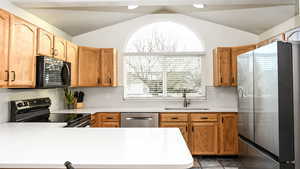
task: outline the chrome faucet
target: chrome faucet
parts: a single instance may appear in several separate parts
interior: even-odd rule
[[[190,99],[187,99],[186,92],[187,94],[187,90],[185,88],[183,91],[183,95],[181,96],[185,99],[184,100],[183,104],[184,108],[187,108],[190,103]]]

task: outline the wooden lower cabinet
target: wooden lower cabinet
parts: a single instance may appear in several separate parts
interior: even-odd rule
[[[238,142],[237,119],[237,113],[222,113],[218,112],[202,113],[190,113],[160,113],[160,127],[166,127],[170,128],[174,127],[179,128],[190,150],[193,155],[238,155]]]
[[[219,154],[226,155],[234,155],[238,154],[238,138],[237,119],[237,115],[235,114],[222,114],[220,115],[219,134],[220,138],[219,149]]]
[[[120,126],[120,113],[116,112],[107,113],[96,113],[92,115],[91,120],[91,127],[98,128],[100,127],[105,128],[119,128]]]
[[[192,154],[195,155],[214,155],[218,154],[218,123],[212,122],[207,122],[199,123],[201,122],[196,122],[191,124],[192,128],[191,128],[192,148]]]

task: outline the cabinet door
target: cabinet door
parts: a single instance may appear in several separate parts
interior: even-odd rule
[[[228,155],[233,155],[238,154],[238,141],[237,122],[237,115],[235,114],[223,114],[219,116],[221,116],[220,125],[220,150],[219,154]]]
[[[120,126],[119,122],[103,122],[102,125],[102,127],[107,128],[119,128]]]
[[[91,117],[91,122],[90,127],[97,128],[102,126],[101,118],[101,114],[99,113],[94,113],[96,114],[92,114]]]
[[[112,86],[117,86],[117,53],[116,49],[112,48],[107,48],[109,49],[101,49],[101,53],[100,58],[101,58],[100,62],[101,64],[100,69],[101,67],[100,74],[101,86],[105,87]]]
[[[213,67],[214,73],[214,86],[231,86],[231,82],[232,78],[231,75],[231,48],[227,47],[219,47],[213,50],[213,57],[214,63]]]
[[[179,128],[188,146],[189,143],[188,140],[189,142],[188,137],[188,125],[187,123],[171,122],[162,122],[161,124],[160,122],[160,127],[169,128]]]
[[[78,49],[77,45],[74,44],[70,42],[67,42],[67,55],[66,60],[71,63],[71,87],[75,87],[78,86]]]
[[[197,123],[192,123],[192,130],[191,134],[192,142],[192,154],[195,155],[216,155],[218,152],[218,123],[210,123],[206,122],[200,123],[201,122]]]
[[[8,52],[9,34],[9,13],[8,13],[4,11],[0,10],[0,61],[0,87],[7,87],[8,85],[9,75],[8,68]]]
[[[36,47],[37,31],[37,27],[15,16],[11,15],[10,35],[9,60],[10,79],[9,83],[9,87],[14,88],[31,88],[35,87],[36,57]]]
[[[37,49],[37,55],[43,56],[47,56],[52,57],[53,55],[53,42],[54,38],[52,33],[50,33],[44,30],[39,28],[38,31]]]
[[[54,40],[54,57],[58,59],[65,60],[66,60],[66,50],[67,52],[66,48],[67,50],[66,44],[66,40],[62,39],[64,38],[56,37],[55,35]]]
[[[248,46],[244,46],[232,47],[231,50],[231,77],[232,75],[231,84],[233,86],[237,86],[237,57],[242,54],[255,49],[256,47],[256,45],[246,45]]]
[[[96,48],[84,47],[79,47],[79,63],[78,72],[79,70],[78,82],[79,86],[86,87],[92,87],[99,86],[99,65],[100,67],[99,60],[100,50]]]

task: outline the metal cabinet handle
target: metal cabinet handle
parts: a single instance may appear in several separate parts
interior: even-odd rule
[[[243,88],[239,88],[238,91],[238,95],[242,98],[244,98],[245,94],[244,96],[244,92]]]
[[[179,117],[173,117],[170,119],[175,120],[179,119],[177,118]]]
[[[13,74],[13,79],[10,81],[15,81],[16,79],[16,75],[15,71],[11,71]]]
[[[51,50],[51,55],[54,56],[55,55],[55,51],[53,47]]]
[[[199,119],[208,119],[208,117],[202,117]]]
[[[106,117],[106,119],[113,119],[113,117]]]
[[[56,49],[54,49],[54,56],[58,56],[58,50]]]
[[[6,79],[3,81],[9,81],[9,71],[7,70],[5,71],[6,75]]]

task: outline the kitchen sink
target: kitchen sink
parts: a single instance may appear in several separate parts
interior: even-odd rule
[[[190,107],[179,107],[175,108],[165,108],[165,110],[203,110],[201,111],[205,110],[209,110],[209,108],[204,108]]]

